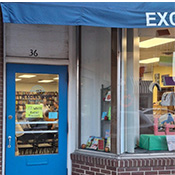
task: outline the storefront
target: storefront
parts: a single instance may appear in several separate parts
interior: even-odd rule
[[[102,175],[106,174],[135,175],[170,174],[175,174],[175,92],[175,29],[175,3],[152,3],[147,3],[1,3],[2,15],[1,25],[3,32],[1,36],[1,57],[0,86],[0,109],[2,142],[2,175],[39,174],[55,174],[68,175],[91,174]]]

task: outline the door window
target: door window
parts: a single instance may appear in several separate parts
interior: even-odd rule
[[[24,155],[47,154],[58,153],[58,138],[59,116],[59,102],[58,98],[59,94],[58,95],[59,83],[59,74],[39,74],[19,73],[15,73],[16,91],[16,102],[15,125],[15,156]]]

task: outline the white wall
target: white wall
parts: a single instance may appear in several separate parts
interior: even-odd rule
[[[68,33],[69,31],[68,26],[49,25],[17,24],[13,24],[10,23],[6,24],[6,56],[11,57],[9,56],[22,57],[30,57],[31,51],[30,52],[31,49],[36,50],[37,50],[38,56],[40,58],[53,58],[64,59],[68,59],[69,54],[68,49],[69,44],[68,40],[69,36]]]
[[[82,27],[82,55],[81,66],[82,64],[81,71],[81,143],[86,143],[89,136],[100,136],[100,132],[101,110],[101,85],[104,84],[104,88],[112,84],[110,82],[112,77],[110,76],[111,72],[111,31],[109,28],[87,27]]]

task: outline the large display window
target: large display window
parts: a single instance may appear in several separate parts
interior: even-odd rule
[[[81,31],[80,88],[80,140],[79,145],[81,149],[91,150],[121,154],[124,153],[135,153],[139,154],[146,153],[168,153],[175,149],[174,145],[175,141],[175,92],[174,88],[175,84],[175,32],[173,28],[131,29],[122,29],[122,33],[120,29],[89,27],[81,27]]]
[[[126,33],[127,35],[126,44],[127,51],[126,56],[126,60],[122,63],[124,68],[123,77],[125,76],[123,88],[120,90],[124,92],[123,99],[124,97],[124,106],[121,111],[121,117],[123,117],[122,129],[121,130],[124,134],[123,136],[124,144],[122,152],[133,153],[167,153],[175,150],[175,88],[175,30],[172,28],[152,28],[150,29],[128,29]]]

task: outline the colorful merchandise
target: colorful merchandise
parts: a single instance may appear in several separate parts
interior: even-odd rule
[[[105,98],[105,101],[111,101],[111,91],[108,91],[108,92]]]
[[[108,116],[108,120],[111,120],[111,107],[109,107],[108,113],[107,118]]]
[[[106,143],[106,148],[107,146],[109,148],[109,152],[111,148],[110,144],[111,140],[110,142],[110,137],[108,137]]]
[[[104,139],[99,139],[98,142],[98,150],[103,151],[104,151],[104,145],[105,147]]]
[[[110,138],[110,130],[108,128],[105,132],[105,138],[106,140],[109,136]]]
[[[159,124],[162,125],[166,123],[174,124],[174,119],[171,113],[169,113],[162,115],[159,119]]]
[[[102,115],[102,120],[106,119],[105,118],[105,115],[106,117],[108,113],[107,112],[103,112]]]
[[[96,137],[93,139],[91,146],[90,147],[90,148],[96,150],[98,149],[98,142],[100,138]]]
[[[86,148],[90,148],[91,145],[94,138],[94,136],[90,136],[88,139],[87,143],[86,144]]]

